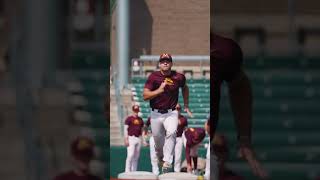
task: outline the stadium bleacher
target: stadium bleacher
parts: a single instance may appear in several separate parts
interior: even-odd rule
[[[315,58],[279,57],[267,57],[265,58],[249,58],[245,59],[244,66],[252,83],[254,100],[253,131],[253,143],[258,157],[269,172],[270,178],[274,180],[281,179],[313,179],[320,174],[319,159],[320,146],[319,142],[320,134],[318,130],[320,126],[318,121],[320,113],[320,108],[317,104],[319,99],[319,80],[320,74],[318,70],[320,68],[319,59]],[[227,89],[224,85],[221,103],[218,131],[223,133],[227,136],[231,150],[229,166],[233,167],[237,173],[244,175],[248,179],[255,179],[250,171],[249,167],[239,160],[236,156],[236,140],[235,127],[229,104],[229,100],[227,94]]]
[[[109,164],[108,156],[109,152],[109,125],[105,116],[104,115],[104,103],[107,93],[107,85],[109,77],[108,66],[107,62],[108,58],[105,54],[101,54],[94,52],[75,52],[72,58],[72,69],[73,67],[72,75],[74,80],[70,83],[68,88],[70,96],[70,101],[73,106],[74,120],[82,127],[89,130],[91,135],[95,142],[96,146],[96,162],[102,165],[104,174],[98,174],[102,176],[107,176],[106,172],[108,172]]]

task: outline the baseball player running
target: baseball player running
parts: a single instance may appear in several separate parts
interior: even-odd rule
[[[183,146],[183,142],[182,135],[185,129],[187,128],[188,124],[187,118],[181,114],[181,108],[180,104],[177,104],[176,109],[178,112],[178,123],[176,139],[174,159],[175,159],[174,166],[174,171],[176,172],[180,172],[181,166],[181,161]]]
[[[175,109],[177,102],[178,102],[179,88],[181,88],[183,97],[184,105],[184,109],[191,117],[192,114],[188,106],[188,102],[189,90],[187,85],[185,76],[182,74],[171,70],[172,64],[173,66],[171,54],[161,54],[159,60],[159,70],[152,73],[148,78],[146,82],[144,87],[143,96],[145,101],[149,100],[151,109],[151,125],[152,133],[155,143],[155,148],[157,157],[163,173],[167,173],[171,169],[172,165],[175,143],[176,139],[176,134],[178,123],[178,113]]]
[[[184,141],[186,148],[186,152],[187,168],[187,172],[191,173],[193,169],[192,168],[192,160],[193,162],[195,172],[197,169],[198,150],[200,144],[205,137],[206,134],[204,128],[187,128],[184,133],[183,136]]]
[[[141,137],[143,130],[144,123],[142,119],[138,116],[140,109],[138,105],[135,105],[132,107],[133,115],[127,117],[125,121],[125,126],[124,130],[125,134],[125,146],[127,146],[127,154],[125,172],[137,171],[138,160],[140,155],[141,143]]]

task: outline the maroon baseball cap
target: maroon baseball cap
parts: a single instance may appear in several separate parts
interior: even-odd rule
[[[140,112],[140,108],[139,105],[133,105],[132,108],[133,111],[136,112]]]
[[[172,59],[171,54],[166,53],[162,53],[164,54],[161,54],[159,60],[160,62],[164,60],[170,60],[168,61],[172,62]]]
[[[71,154],[75,157],[80,160],[87,161],[92,159],[94,155],[94,143],[90,138],[83,136],[79,136],[81,137],[78,137],[74,140],[72,141],[71,146]]]

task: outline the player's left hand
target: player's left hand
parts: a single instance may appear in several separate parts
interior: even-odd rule
[[[184,108],[185,113],[186,111],[189,116],[190,117],[191,117],[192,119],[193,115],[189,108],[187,107]]]
[[[268,175],[266,171],[261,165],[259,161],[257,159],[252,148],[249,146],[241,146],[241,144],[239,150],[238,155],[241,159],[242,158],[246,159],[248,163],[254,174],[262,179],[267,179],[268,177]]]

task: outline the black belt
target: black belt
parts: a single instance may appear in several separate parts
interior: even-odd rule
[[[128,135],[130,136],[134,136],[138,138],[141,136],[132,135]]]
[[[169,111],[169,110],[174,111],[175,109],[176,108],[168,109],[156,109],[152,108],[152,111],[157,112],[163,114],[170,112]]]

